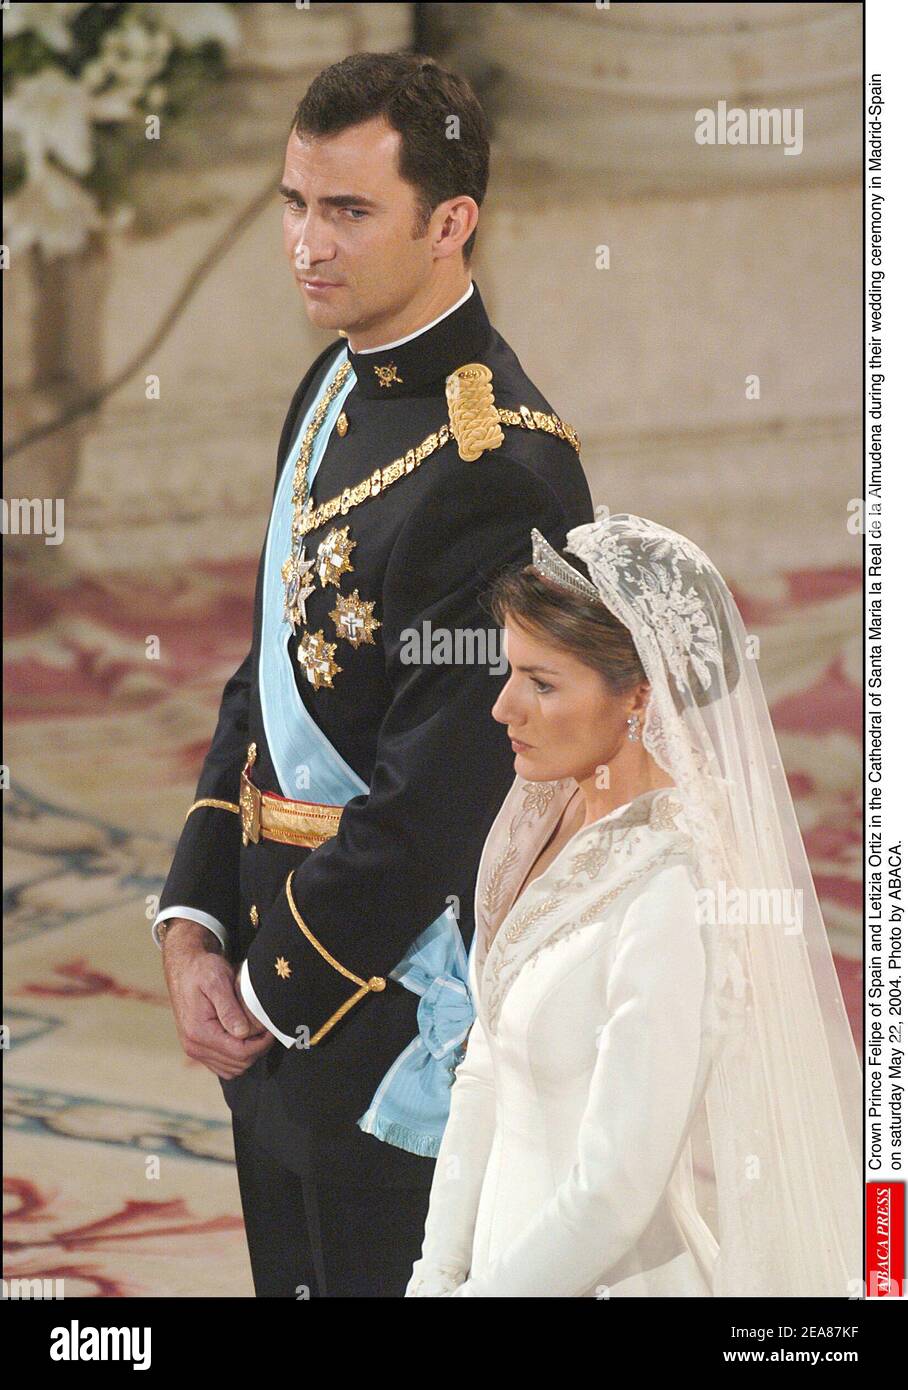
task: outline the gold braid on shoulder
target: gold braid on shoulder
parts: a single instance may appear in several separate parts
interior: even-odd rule
[[[358,484],[316,506],[309,496],[296,525],[299,536],[304,536],[383,492],[455,438],[461,458],[474,461],[488,450],[497,448],[504,442],[503,425],[550,434],[565,441],[579,454],[581,446],[576,430],[554,414],[529,409],[525,404],[516,408],[498,407],[494,402],[491,371],[484,363],[469,363],[460,367],[445,380],[449,420],[403,455],[383,467],[378,467]]]
[[[498,448],[505,441],[495,406],[492,385],[492,372],[485,364],[471,363],[460,367],[446,379],[446,392],[451,430],[457,442],[460,457],[468,462],[478,459],[484,451]]]

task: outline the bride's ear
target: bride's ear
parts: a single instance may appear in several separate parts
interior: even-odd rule
[[[651,687],[648,680],[644,680],[639,683],[635,689],[633,703],[628,712],[642,717],[645,713],[647,709],[651,693]]]

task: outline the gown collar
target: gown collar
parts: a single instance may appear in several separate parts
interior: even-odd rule
[[[647,790],[574,834],[540,876],[532,880],[519,898],[515,897],[527,873],[550,836],[562,812],[578,787],[573,778],[551,783],[527,782],[517,777],[487,838],[477,878],[474,957],[471,987],[479,996],[490,995],[493,1014],[497,1017],[501,1000],[494,981],[509,980],[516,974],[515,962],[526,959],[532,940],[545,938],[552,930],[547,914],[557,915],[565,894],[559,890],[566,878],[576,878],[576,891],[598,888],[613,869],[619,879],[627,864],[611,852],[626,845],[628,851],[633,850],[635,828],[645,827],[651,831],[673,831],[683,835],[682,806],[674,787]]]

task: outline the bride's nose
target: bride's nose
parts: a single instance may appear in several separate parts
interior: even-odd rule
[[[511,696],[511,687],[512,679],[510,677],[500,692],[498,697],[491,710],[492,715],[495,720],[505,724],[513,722],[509,713],[512,705]]]

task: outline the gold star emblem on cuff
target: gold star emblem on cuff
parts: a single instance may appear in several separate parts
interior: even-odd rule
[[[360,600],[357,587],[350,595],[337,594],[338,603],[329,615],[335,622],[339,637],[346,638],[355,648],[364,643],[374,644],[373,631],[381,626],[381,622],[372,616],[374,601]]]
[[[354,570],[349,557],[357,542],[349,536],[349,525],[339,529],[333,528],[318,546],[316,561],[318,574],[323,587],[337,584],[343,573]]]
[[[275,968],[276,972],[281,979],[285,979],[289,978],[292,972],[289,962],[284,957],[280,956],[275,961]]]
[[[319,629],[315,634],[305,633],[298,647],[297,654],[298,659],[305,669],[307,678],[314,688],[333,687],[333,677],[343,669],[333,659],[337,644],[326,642],[323,631]]]
[[[259,922],[259,915],[257,905],[253,904],[250,909],[250,919],[254,927],[257,927]]]

